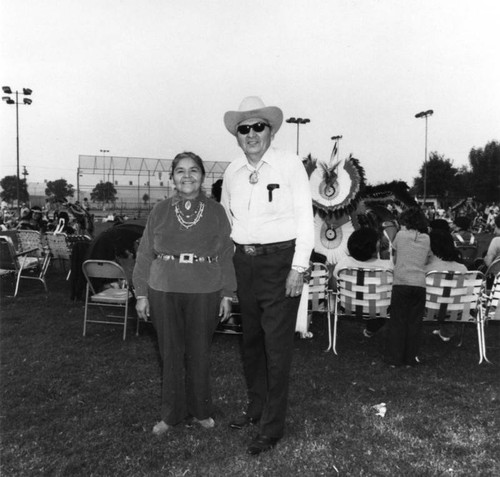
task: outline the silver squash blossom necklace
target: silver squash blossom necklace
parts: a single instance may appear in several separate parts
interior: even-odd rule
[[[198,207],[189,214],[184,214],[181,210],[178,203],[175,206],[175,211],[176,217],[181,226],[182,226],[186,229],[190,228],[197,224],[201,219],[204,211],[205,205],[203,202],[199,202]],[[191,201],[187,200],[184,205],[184,208],[188,211],[191,209],[192,205]]]

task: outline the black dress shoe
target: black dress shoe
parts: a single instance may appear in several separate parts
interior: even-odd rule
[[[258,455],[262,453],[270,450],[275,447],[280,438],[264,436],[259,434],[253,440],[250,445],[247,449],[247,453],[251,455]]]
[[[234,420],[230,422],[229,427],[233,429],[240,430],[248,426],[253,425],[259,422],[260,418],[255,418],[251,417],[246,414],[243,414]]]

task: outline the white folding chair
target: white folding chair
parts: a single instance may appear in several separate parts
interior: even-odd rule
[[[484,325],[479,307],[479,301],[484,285],[484,275],[479,271],[458,272],[454,271],[431,271],[426,274],[426,310],[424,321],[438,322],[440,325],[451,322],[464,324],[471,323],[475,324],[477,329],[479,352],[479,365],[484,359]],[[462,340],[462,336],[459,345],[460,347]]]
[[[500,321],[500,272],[498,272],[493,281],[492,287],[487,291],[486,286],[483,290],[483,295],[481,299],[482,338],[482,347],[484,360],[489,363],[491,363],[487,357],[486,350],[486,330],[490,321]]]
[[[123,340],[126,339],[129,305],[134,297],[133,293],[129,285],[126,274],[122,267],[116,262],[104,260],[88,260],[83,263],[82,268],[86,280],[85,305],[83,331],[83,336],[86,336],[87,323],[96,323],[118,325],[123,325]],[[92,306],[100,307],[102,316],[101,319],[95,318],[89,318],[89,308]],[[120,308],[122,311],[122,315],[108,314],[103,311],[108,307]],[[136,334],[138,334],[139,326],[139,319],[137,319],[136,330]]]
[[[337,354],[336,348],[337,336],[337,327],[339,316],[361,318],[365,320],[383,318],[389,318],[388,309],[390,304],[392,292],[393,274],[392,270],[356,268],[342,268],[338,273],[336,300],[334,311],[334,323],[332,337],[332,348],[335,354]]]
[[[329,351],[332,347],[331,320],[331,316],[333,309],[333,303],[334,299],[330,287],[330,278],[331,276],[329,268],[324,264],[319,262],[312,262],[310,269],[310,274],[308,282],[304,285],[307,295],[303,299],[307,299],[307,316],[305,325],[300,331],[303,336],[312,336],[308,330],[310,313],[317,312],[322,312],[326,313],[328,324],[328,329],[329,341],[328,348],[324,351]]]

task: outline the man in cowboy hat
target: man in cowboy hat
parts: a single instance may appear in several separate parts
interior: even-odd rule
[[[235,136],[243,154],[230,164],[224,174],[221,203],[225,208],[232,225],[232,238],[236,246],[234,261],[238,286],[238,294],[242,315],[243,343],[243,364],[249,400],[245,413],[230,423],[230,427],[237,430],[258,422],[259,430],[247,450],[249,454],[256,455],[273,448],[283,435],[287,405],[289,374],[292,357],[296,318],[306,270],[314,243],[312,203],[308,179],[304,166],[297,155],[269,147],[283,120],[283,113],[278,107],[266,106],[259,97],[246,97],[237,111],[228,111],[223,118],[229,132]]]

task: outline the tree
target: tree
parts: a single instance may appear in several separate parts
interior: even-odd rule
[[[73,197],[74,193],[74,189],[73,185],[69,184],[66,179],[60,179],[56,180],[47,182],[47,185],[45,191],[46,196],[52,201],[58,200],[61,201],[65,201],[67,197]]]
[[[426,186],[427,197],[432,196],[443,198],[454,197],[457,188],[456,186],[458,169],[453,166],[453,163],[450,159],[446,159],[443,155],[436,152],[431,152],[427,165],[427,188]],[[424,163],[419,170],[420,176],[414,179],[414,191],[419,195],[423,195],[423,189],[425,169]],[[467,194],[461,193],[462,198]]]
[[[0,180],[0,185],[3,189],[0,193],[1,198],[7,202],[10,203],[15,200],[17,200],[17,175],[12,175],[10,176],[6,176]],[[29,194],[27,188],[27,184],[26,179],[20,179],[19,184],[19,199],[21,202],[25,202],[29,201]]]
[[[146,193],[145,193],[142,198],[143,201],[145,206],[147,205],[150,199],[149,195]]]
[[[476,200],[485,203],[498,202],[500,194],[500,143],[496,141],[490,141],[484,148],[472,149],[469,154],[469,161],[471,169],[471,175],[470,179],[472,192]]]
[[[117,192],[114,186],[111,182],[99,182],[94,188],[91,193],[91,200],[94,202],[98,201],[99,202],[107,203],[116,201],[116,196]]]

